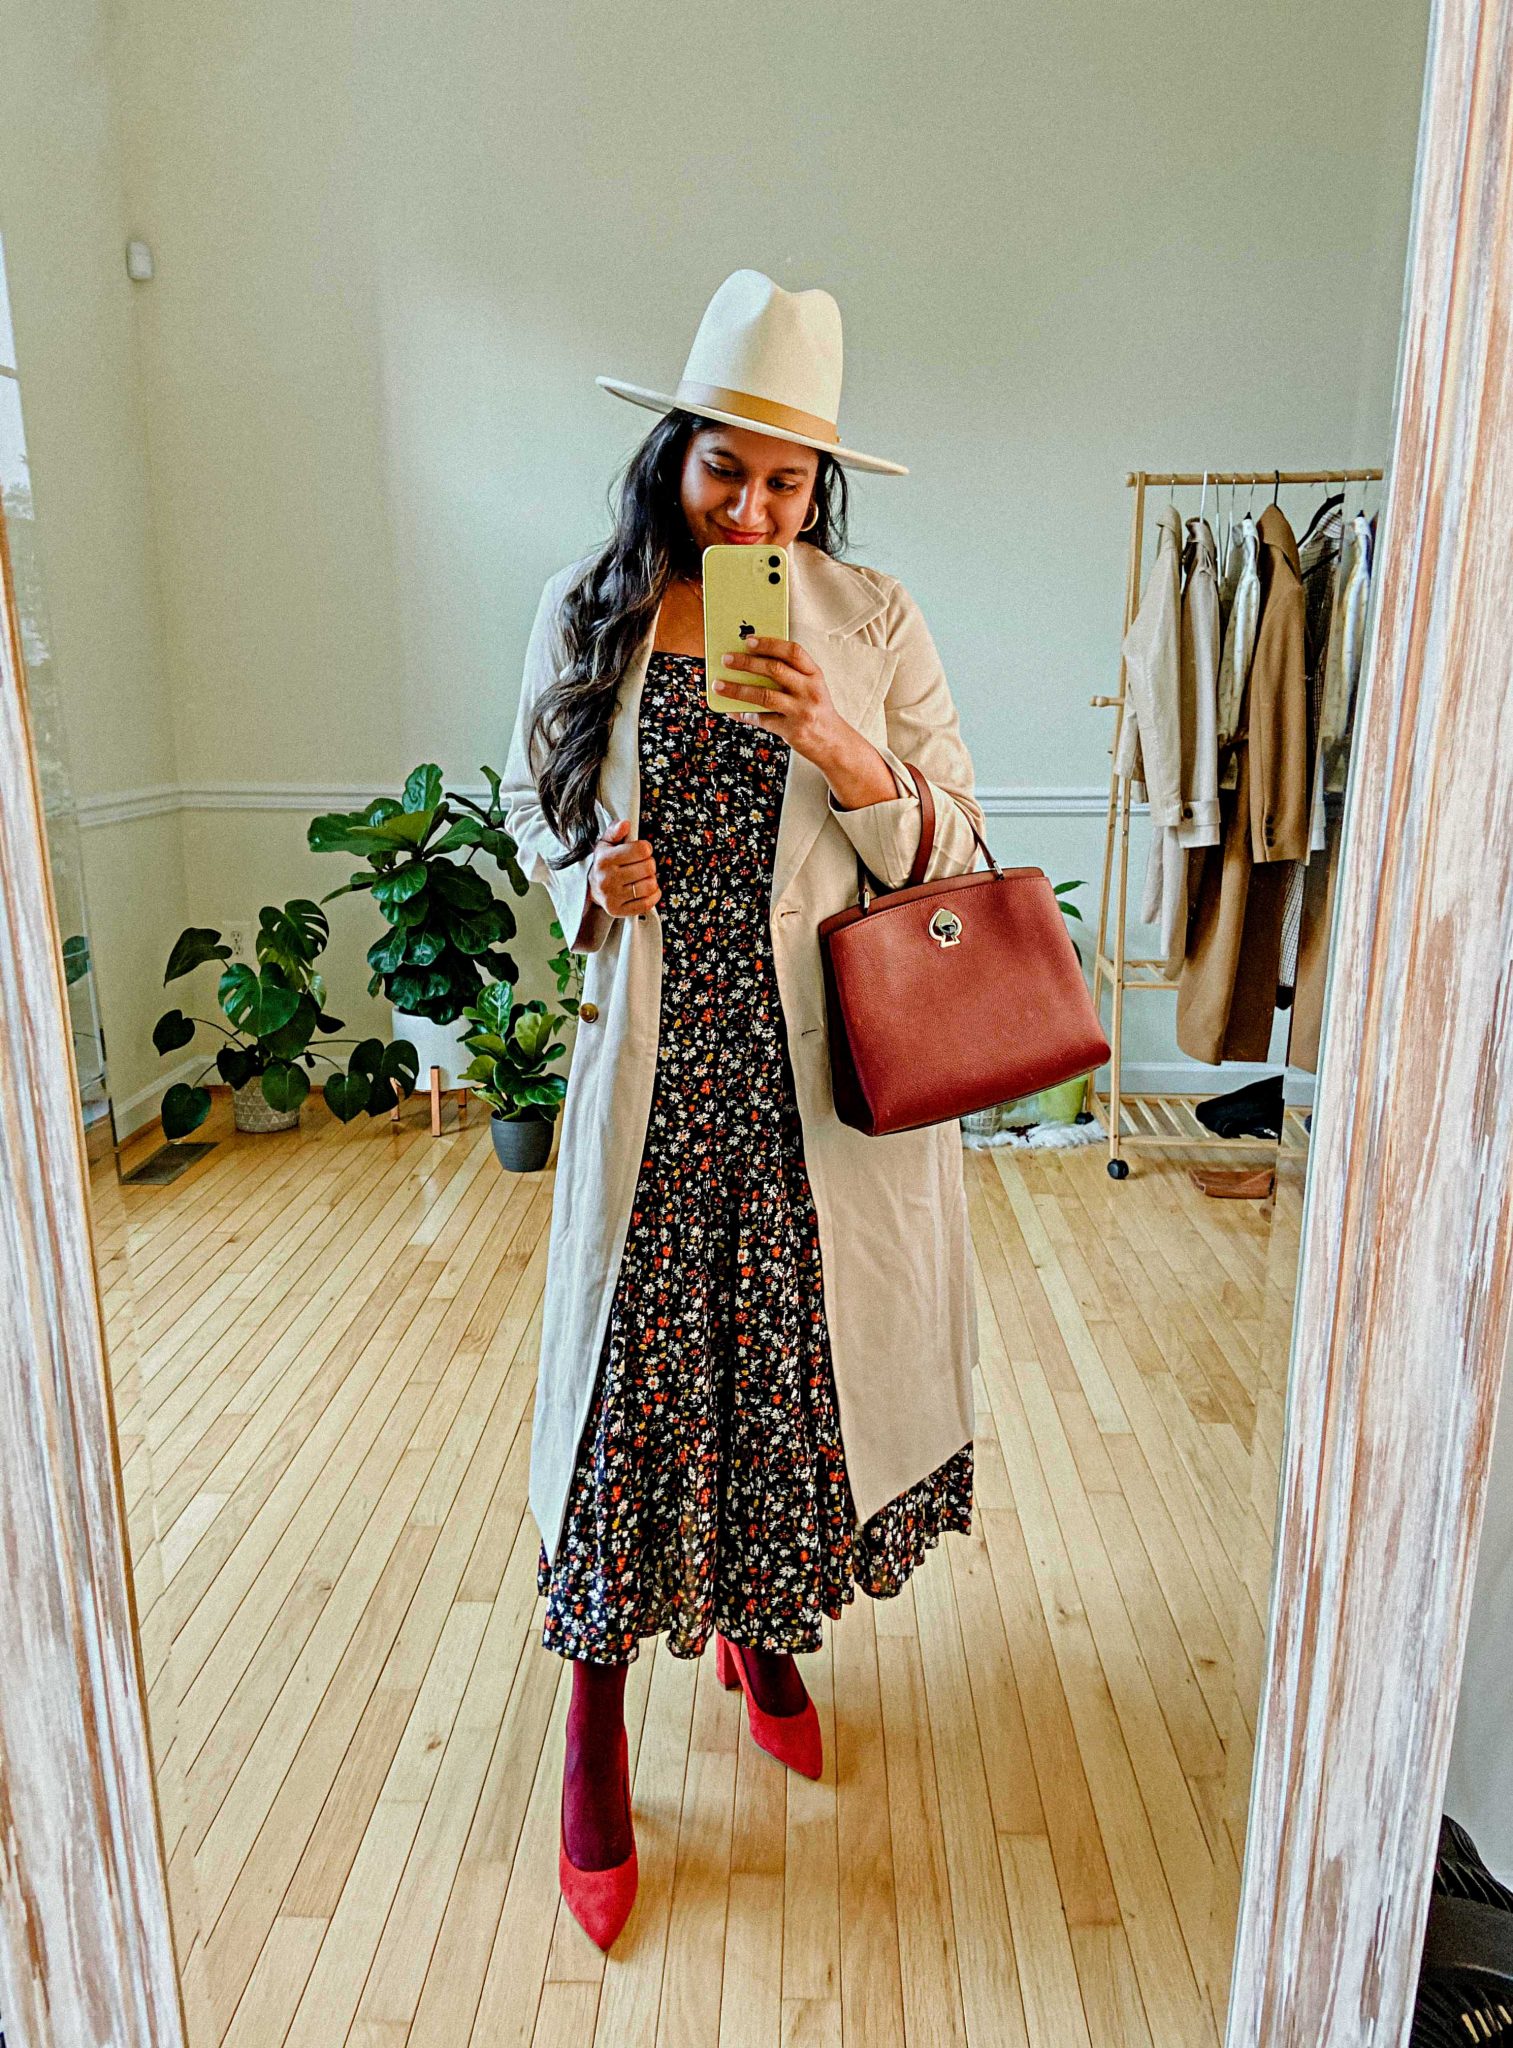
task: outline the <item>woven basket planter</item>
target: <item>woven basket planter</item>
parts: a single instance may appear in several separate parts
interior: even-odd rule
[[[297,1128],[300,1121],[300,1107],[289,1111],[277,1111],[268,1104],[262,1088],[262,1079],[260,1074],[233,1091],[234,1128],[240,1133],[261,1133],[285,1131]]]

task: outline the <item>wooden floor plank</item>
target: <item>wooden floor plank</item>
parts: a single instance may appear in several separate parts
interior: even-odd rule
[[[894,1599],[855,1598],[802,1665],[823,1724],[825,1771],[817,1783],[789,1774],[750,1739],[743,1696],[649,1638],[630,1668],[625,1701],[642,1887],[624,1934],[605,1958],[560,1901],[556,1868],[562,1739],[572,1669],[542,1649],[529,1486],[530,1418],[555,1173],[500,1175],[482,1123],[433,1141],[420,1114],[393,1131],[313,1126],[289,1144],[234,1135],[219,1107],[216,1151],[169,1188],[123,1190],[125,1219],[100,1246],[142,1621],[156,1719],[173,1731],[162,1766],[197,2048],[553,2048],[562,2043],[1076,2048],[1210,2048],[1238,1867],[1236,1833],[1253,1713],[1240,1706],[1262,1635],[1274,1452],[1276,1302],[1266,1312],[1268,1205],[1204,1203],[1178,1155],[1147,1154],[1128,1183],[1108,1183],[1101,1150],[968,1153],[965,1163],[979,1332],[974,1526],[943,1538]]]

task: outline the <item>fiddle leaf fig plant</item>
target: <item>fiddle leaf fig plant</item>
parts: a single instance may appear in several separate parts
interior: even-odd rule
[[[409,774],[400,799],[379,796],[359,812],[322,814],[310,823],[307,838],[312,851],[353,854],[368,864],[321,902],[355,891],[368,891],[389,928],[368,950],[370,995],[383,991],[400,1011],[444,1025],[463,1017],[492,981],[515,982],[519,972],[512,954],[499,949],[516,934],[516,918],[473,862],[485,854],[503,871],[516,895],[526,895],[530,886],[516,859],[517,844],[504,829],[499,774],[484,766],[490,794],[485,804],[444,789],[438,766],[424,763]]]
[[[552,1122],[560,1112],[567,1086],[566,1076],[550,1071],[550,1063],[562,1059],[568,1047],[555,1036],[564,1020],[539,999],[517,1002],[511,985],[495,981],[464,1014],[474,1022],[462,1041],[474,1057],[460,1077],[503,1120]]]
[[[474,1058],[461,1077],[502,1121],[552,1122],[560,1112],[567,1086],[566,1077],[548,1070],[551,1063],[563,1058],[567,1046],[556,1035],[579,1011],[584,958],[562,944],[549,963],[556,980],[562,1010],[552,1010],[540,999],[517,1003],[513,986],[503,981],[492,984],[464,1014],[473,1022],[462,1041]],[[563,928],[554,917],[549,930],[561,941]]]
[[[256,966],[233,960],[231,950],[215,928],[187,927],[174,943],[164,975],[165,985],[214,960],[223,963],[216,996],[226,1022],[188,1016],[178,1007],[165,1012],[153,1029],[153,1043],[162,1056],[191,1043],[198,1023],[222,1032],[227,1041],[192,1083],[178,1082],[167,1088],[160,1107],[165,1138],[182,1138],[205,1121],[212,1099],[200,1080],[213,1066],[234,1090],[257,1078],[269,1107],[279,1112],[298,1109],[308,1095],[317,1058],[337,1069],[321,1089],[328,1108],[344,1123],[364,1112],[377,1116],[393,1109],[397,1091],[406,1097],[414,1091],[419,1063],[413,1047],[403,1042],[337,1040],[354,1046],[344,1071],[332,1055],[310,1049],[317,1032],[330,1036],[343,1030],[343,1021],[325,1012],[326,986],[314,963],[329,941],[329,923],[317,902],[296,898],[283,905],[262,907],[255,946]]]

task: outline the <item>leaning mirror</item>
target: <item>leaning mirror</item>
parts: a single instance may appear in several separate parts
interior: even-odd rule
[[[942,2042],[1168,2048],[1223,2038],[1266,1632],[1294,1291],[1357,697],[1369,646],[1428,10],[1422,0],[1192,19],[1175,8],[1065,10],[1036,24],[879,11],[753,42],[745,17],[508,16],[465,6],[354,21],[79,3],[29,23],[0,126],[12,343],[0,368],[7,623],[28,706],[68,980],[158,1799],[191,2048],[457,2048],[465,2042]],[[924,820],[907,762],[934,781],[935,881],[992,859],[1047,876],[1109,1045],[1107,1061],[922,1127],[865,1135],[838,1115],[818,921],[851,906],[859,855],[883,893],[906,888]],[[706,696],[702,548],[776,536],[786,570],[789,713],[742,722]],[[912,1062],[932,1073],[950,1033],[898,980]],[[586,833],[592,863],[547,865],[562,823]],[[527,758],[527,713],[548,693],[550,758]]]

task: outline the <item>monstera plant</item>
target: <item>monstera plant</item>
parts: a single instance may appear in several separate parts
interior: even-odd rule
[[[413,1047],[374,1039],[335,1041],[344,1023],[325,1011],[325,983],[314,964],[329,940],[329,922],[318,904],[305,898],[260,910],[254,965],[233,960],[230,948],[214,928],[186,928],[175,942],[164,975],[165,984],[213,960],[222,962],[216,998],[226,1021],[188,1016],[180,1008],[165,1011],[153,1030],[153,1043],[162,1056],[183,1048],[194,1036],[197,1022],[224,1033],[227,1041],[202,1073],[213,1066],[234,1091],[238,1129],[286,1128],[297,1121],[319,1059],[336,1070],[321,1087],[326,1105],[343,1122],[392,1110],[397,1097],[413,1092],[417,1070]],[[206,1120],[212,1098],[198,1077],[195,1082],[170,1085],[160,1108],[166,1138],[182,1138]],[[328,1053],[311,1050],[317,1031],[332,1041],[353,1044],[345,1069]]]
[[[369,893],[389,928],[365,956],[373,972],[368,993],[383,991],[400,1012],[442,1026],[460,1020],[492,980],[514,982],[518,972],[513,956],[499,948],[516,935],[516,918],[474,863],[485,854],[505,873],[516,895],[526,895],[530,885],[517,864],[515,841],[503,829],[499,774],[485,766],[490,798],[482,804],[444,789],[438,766],[424,763],[408,775],[401,798],[379,797],[357,812],[324,814],[311,821],[307,836],[312,851],[353,854],[368,864],[321,902],[358,890]]]

